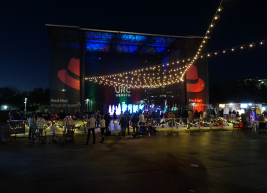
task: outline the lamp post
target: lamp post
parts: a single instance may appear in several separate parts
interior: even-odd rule
[[[27,98],[25,98],[25,118],[26,116],[26,110]]]

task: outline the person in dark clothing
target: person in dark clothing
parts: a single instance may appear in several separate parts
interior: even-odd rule
[[[183,122],[186,123],[187,122],[188,114],[187,108],[185,108],[185,109],[182,113]]]
[[[96,127],[98,127],[100,120],[101,114],[100,116],[100,111],[97,111],[96,116]]]
[[[131,118],[128,112],[127,111],[124,113],[124,117],[126,122],[126,129],[128,129],[128,134],[130,134],[129,129],[129,123]]]
[[[116,111],[117,110],[114,110],[113,117],[114,122],[117,118]]]
[[[149,120],[153,118],[153,115],[150,111],[147,118]]]
[[[122,117],[121,117],[119,125],[121,125],[122,136],[125,137],[126,125],[126,121],[123,114]]]
[[[154,128],[152,124],[149,120],[147,123],[147,128],[149,133],[153,133],[154,129],[155,131],[155,126]]]
[[[105,125],[106,127],[105,122],[105,118],[104,120],[103,116],[101,116],[101,120],[99,121],[101,134],[102,136],[102,141],[99,143],[103,143],[104,141],[104,135]]]
[[[159,125],[160,121],[160,114],[161,113],[157,112],[157,122]]]
[[[45,110],[45,114],[44,112],[43,117],[46,121],[51,119],[51,116],[49,112],[47,111],[49,110]]]
[[[243,126],[243,132],[245,132],[245,127],[246,129],[247,122],[245,114],[242,113],[241,115],[241,119]]]
[[[132,121],[133,131],[133,133],[135,133],[135,129],[136,127],[136,132],[138,132],[138,125],[137,127],[138,124],[139,118],[135,113],[134,115],[131,121]]]
[[[59,115],[60,120],[64,120],[66,116],[65,112],[62,110],[61,111]]]
[[[195,110],[195,112],[193,116],[193,117],[198,118],[199,116],[199,114],[197,110]]]
[[[110,115],[110,113],[106,112],[106,114],[104,116],[106,128],[106,132],[108,129],[108,125],[109,127],[110,122],[112,119]]]
[[[180,118],[181,114],[180,111],[177,111],[175,115],[175,118]]]
[[[224,113],[224,109],[223,108],[220,112],[220,117],[223,117]]]
[[[78,121],[80,118],[80,112],[78,111],[76,111],[75,116]]]

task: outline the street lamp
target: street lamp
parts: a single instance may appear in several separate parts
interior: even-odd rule
[[[27,98],[25,98],[25,118],[26,116],[26,110]]]

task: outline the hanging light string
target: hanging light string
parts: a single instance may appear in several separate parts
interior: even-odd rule
[[[185,73],[186,66],[180,67],[175,66],[173,61],[173,63],[168,63],[164,65],[159,65],[156,67],[149,67],[141,69],[119,74],[105,76],[85,78],[86,80],[93,81],[96,83],[112,86],[125,86],[133,88],[140,88],[153,87],[151,88],[157,87],[164,86],[178,82],[180,81],[181,74]],[[232,47],[199,55],[201,59],[202,58],[216,56],[222,54],[230,53],[239,50],[243,50],[246,48],[253,48],[257,46],[261,46],[266,44],[267,38],[263,40]],[[186,63],[186,60],[182,61]]]
[[[186,65],[186,68],[182,75],[181,80],[182,81],[185,79],[183,78],[186,72],[193,64],[199,57],[202,51],[203,51],[203,47],[205,46],[211,32],[215,25],[215,21],[219,19],[220,15],[219,17],[219,11],[220,13],[223,9],[222,5],[223,1],[224,0],[221,0],[221,1],[212,19],[210,24],[202,41],[200,44],[200,45],[194,57],[190,62],[189,65]]]
[[[217,51],[215,51],[199,55],[201,59],[202,58],[216,56],[220,54],[224,54],[233,52],[239,50],[244,50],[246,48],[252,48],[257,46],[261,46],[266,44],[267,39],[265,39],[263,40],[254,42],[240,45],[238,46],[231,47]]]
[[[224,0],[221,0],[220,4],[216,12],[202,41],[197,52],[192,60],[189,57],[190,62],[189,65],[183,66],[178,66],[180,61],[173,62],[144,68],[126,72],[115,74],[110,75],[93,77],[85,78],[85,80],[94,81],[95,83],[102,84],[110,86],[124,86],[132,88],[136,88],[157,87],[164,86],[176,83],[183,80],[186,72],[198,57],[201,52],[203,47],[208,39],[208,34],[210,34],[211,30],[215,25],[214,21],[219,18],[218,12],[222,11],[221,5]],[[184,63],[187,61],[183,58],[182,63]]]

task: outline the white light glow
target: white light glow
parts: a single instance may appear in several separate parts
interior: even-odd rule
[[[240,108],[247,108],[247,104],[242,104],[241,103]]]

